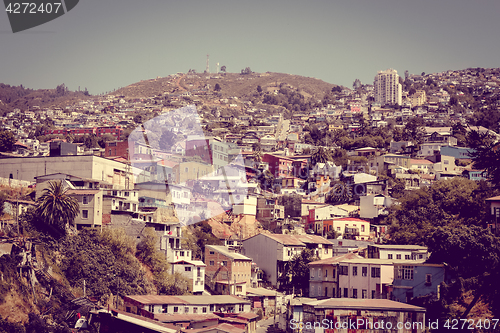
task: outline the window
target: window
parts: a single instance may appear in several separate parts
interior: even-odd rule
[[[372,267],[371,270],[371,277],[374,278],[380,277],[380,268],[374,267]]]
[[[342,275],[348,275],[348,266],[339,266],[339,274]]]
[[[154,313],[154,305],[149,305],[148,307],[148,311]]]
[[[413,280],[413,266],[398,266],[397,271],[397,277],[398,279],[409,280]]]
[[[361,225],[361,232],[365,232],[365,225]]]
[[[328,276],[328,271],[329,270],[325,269],[325,278],[329,277]]]
[[[362,290],[362,299],[366,299],[367,297],[367,290]]]
[[[410,260],[410,255],[405,255],[405,259],[408,260]]]
[[[315,271],[313,267],[310,272],[310,277],[313,278],[314,278]]]
[[[367,276],[367,267],[362,267],[362,276],[365,277]]]
[[[222,266],[227,266],[227,261],[222,261]]]
[[[215,309],[215,307],[212,303],[210,306],[210,310],[212,313]]]
[[[187,272],[191,271],[191,267],[185,267],[185,271]]]
[[[88,197],[87,196],[83,196],[83,204],[86,204],[84,205],[88,204]]]
[[[396,257],[396,259],[401,259],[401,254],[397,254]]]
[[[346,298],[348,298],[348,288],[344,288],[344,293],[343,297]]]
[[[185,313],[189,313],[189,307],[185,307],[184,312]]]
[[[432,275],[430,274],[426,274],[426,279],[425,284],[427,285],[431,285],[432,283]]]
[[[388,259],[393,259],[393,255],[392,254],[388,254]]]
[[[318,270],[318,277],[321,278],[322,274],[321,269],[320,267]]]
[[[353,266],[352,274],[353,276],[357,276],[357,266]]]
[[[207,307],[203,307],[202,310],[203,313],[207,313]]]
[[[198,312],[198,308],[196,307],[193,308],[193,313],[197,313]]]
[[[242,286],[236,286],[236,291],[238,292],[242,292]]]
[[[352,296],[352,298],[357,298],[357,289],[353,289]]]
[[[82,210],[82,219],[88,219],[88,210]]]
[[[163,304],[162,307],[162,313],[167,313],[168,311],[168,306],[167,304]]]
[[[371,298],[373,299],[377,298],[375,297],[376,295],[376,291],[374,290],[373,289],[371,295],[372,293],[371,297],[372,296]]]

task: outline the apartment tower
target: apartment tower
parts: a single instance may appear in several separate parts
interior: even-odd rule
[[[395,104],[402,105],[402,86],[399,82],[399,76],[396,70],[392,69],[389,69],[385,71],[379,71],[374,80],[374,92],[375,102],[382,105],[391,104]]]

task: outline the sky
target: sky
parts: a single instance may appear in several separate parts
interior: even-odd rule
[[[91,94],[101,94],[144,80],[194,69],[203,73],[209,53],[210,72],[215,72],[217,63],[226,66],[228,72],[239,72],[247,66],[254,72],[280,72],[317,78],[330,83],[351,87],[354,80],[359,78],[363,84],[371,84],[378,71],[395,68],[402,77],[406,69],[412,74],[431,73],[475,67],[500,67],[500,37],[500,0],[294,0],[241,1],[237,0],[140,0],[80,0],[77,6],[59,18],[28,30],[12,34],[6,11],[0,12],[0,82],[35,89],[53,88],[63,83],[71,90],[88,89]]]

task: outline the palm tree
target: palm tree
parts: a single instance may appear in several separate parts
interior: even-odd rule
[[[318,163],[326,163],[326,162],[331,160],[331,157],[328,151],[327,151],[322,147],[320,147],[313,151],[311,158],[312,160],[312,164],[315,165]]]
[[[78,201],[74,198],[69,196],[61,181],[48,181],[48,187],[43,190],[43,194],[37,199],[37,205],[36,212],[46,226],[54,227],[60,231],[65,230],[67,225],[73,225],[75,219],[79,212],[79,206]]]
[[[262,151],[260,150],[256,150],[252,153],[252,157],[253,161],[257,162],[258,163],[262,161]]]

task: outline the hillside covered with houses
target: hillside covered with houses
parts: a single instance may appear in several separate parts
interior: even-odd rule
[[[78,92],[56,105],[40,96],[41,105],[16,101],[14,94],[1,104],[4,112],[0,119],[1,261],[10,282],[0,284],[2,290],[14,296],[27,289],[31,295],[22,301],[0,296],[0,319],[15,325],[46,325],[60,329],[80,328],[89,332],[119,327],[123,330],[147,329],[151,332],[257,332],[260,321],[273,318],[280,330],[299,332],[290,322],[318,322],[330,316],[364,321],[363,330],[379,322],[409,322],[416,332],[424,332],[429,321],[452,319],[493,320],[500,312],[496,280],[500,274],[500,245],[497,225],[500,214],[500,68],[471,68],[440,73],[400,76],[392,69],[377,73],[373,82],[365,84],[356,79],[351,87],[342,87],[314,79],[276,73],[197,73],[193,71],[136,83],[101,97]],[[61,216],[50,205],[49,195],[71,203]],[[71,94],[60,89],[54,94]]]

